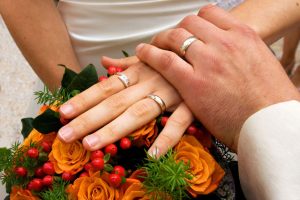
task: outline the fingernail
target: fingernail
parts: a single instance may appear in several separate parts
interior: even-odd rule
[[[84,138],[85,142],[89,145],[88,146],[92,148],[93,147],[100,143],[100,140],[98,136],[92,135],[90,135]]]
[[[59,137],[65,142],[69,142],[73,137],[73,128],[72,128],[68,126],[65,126],[61,128],[58,132]]]
[[[72,105],[70,104],[65,104],[60,107],[60,111],[65,115],[69,115],[73,113],[73,109],[74,110]]]
[[[157,146],[155,147],[154,148],[154,149],[149,152],[149,155],[154,158],[157,158],[159,153],[159,150]]]
[[[215,2],[210,4],[213,6],[218,6],[219,3],[217,2]]]
[[[139,44],[136,48],[136,52],[138,52],[143,48],[144,44],[143,43]]]

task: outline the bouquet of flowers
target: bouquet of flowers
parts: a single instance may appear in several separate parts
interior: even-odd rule
[[[168,119],[167,115],[162,116],[137,130],[119,141],[104,148],[91,152],[84,149],[80,139],[67,145],[58,139],[57,131],[69,121],[60,117],[58,112],[59,106],[71,98],[99,81],[105,81],[104,77],[98,78],[94,65],[89,65],[78,74],[65,67],[65,71],[60,89],[52,93],[46,88],[42,91],[36,92],[38,103],[42,104],[39,114],[36,118],[22,118],[24,142],[16,143],[10,148],[0,148],[0,169],[2,183],[6,185],[7,199],[16,200],[31,200],[35,199],[54,200],[76,199],[105,200],[166,199],[184,199],[189,198],[198,199],[234,199],[234,183],[227,165],[229,160],[226,148],[211,137],[201,124],[196,122],[189,127],[179,143],[165,155],[158,158],[152,157],[145,152],[149,148]]]

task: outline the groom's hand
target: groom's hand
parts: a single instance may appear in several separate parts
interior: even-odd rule
[[[172,84],[176,87],[186,103],[200,121],[219,139],[232,148],[236,150],[239,136],[239,132],[244,122],[250,115],[265,107],[276,103],[293,99],[300,99],[298,92],[289,80],[280,64],[267,47],[255,32],[235,19],[225,11],[215,6],[210,5],[200,10],[199,16],[188,16],[179,24],[177,28],[165,31],[153,38],[152,45],[142,44],[137,47],[137,55],[139,59],[158,71]],[[180,49],[185,40],[193,35],[199,39],[195,41],[187,48],[185,56]]]

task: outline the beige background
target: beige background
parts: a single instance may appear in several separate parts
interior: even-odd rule
[[[20,118],[27,117],[26,114],[29,106],[33,100],[33,92],[37,85],[38,79],[28,64],[25,60],[10,36],[3,22],[0,17],[0,147],[8,146],[15,141],[21,139],[20,128],[21,130],[21,125]],[[277,55],[281,55],[281,40],[271,47],[275,50]],[[2,199],[3,192],[3,188],[0,187],[0,199]],[[299,64],[300,52],[300,48],[298,48],[297,56]]]

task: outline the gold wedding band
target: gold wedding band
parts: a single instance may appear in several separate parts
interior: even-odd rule
[[[125,87],[125,88],[129,87],[130,82],[127,76],[123,73],[118,72],[117,74],[116,72],[116,74],[118,78],[122,83]]]
[[[180,48],[180,50],[183,56],[184,56],[188,48],[194,41],[199,40],[194,36],[192,36],[190,37],[185,40]]]
[[[154,100],[159,106],[161,110],[161,114],[165,112],[166,108],[166,106],[164,102],[159,96],[152,94],[148,95],[147,96],[147,97]]]

